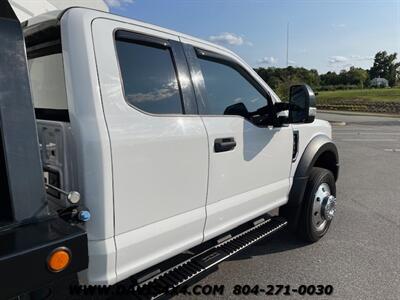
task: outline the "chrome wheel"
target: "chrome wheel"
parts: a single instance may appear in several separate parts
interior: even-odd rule
[[[313,204],[312,217],[312,221],[314,228],[318,231],[323,231],[327,225],[329,221],[333,219],[336,209],[336,198],[331,193],[331,189],[327,183],[323,183],[319,185],[319,186],[315,194]]]

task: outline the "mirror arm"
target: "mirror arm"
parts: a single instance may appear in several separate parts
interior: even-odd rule
[[[270,109],[271,110],[269,105],[265,105],[267,106],[264,106],[249,114],[254,115],[265,115],[270,113]]]
[[[278,113],[283,111],[291,109],[290,108],[290,103],[284,102],[276,102],[274,106],[275,108],[275,112]]]

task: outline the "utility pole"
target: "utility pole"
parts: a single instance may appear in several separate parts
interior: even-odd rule
[[[286,67],[290,66],[289,65],[289,21],[287,24],[287,43],[286,47],[287,45],[286,54]]]

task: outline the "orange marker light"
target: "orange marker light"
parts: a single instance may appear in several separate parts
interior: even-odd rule
[[[59,272],[67,268],[70,263],[71,259],[71,255],[69,249],[62,247],[63,248],[58,248],[53,251],[49,256],[48,261],[47,259],[48,268],[53,272]]]

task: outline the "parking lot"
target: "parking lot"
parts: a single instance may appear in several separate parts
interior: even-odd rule
[[[335,122],[333,128],[334,138],[339,148],[341,168],[337,188],[338,210],[329,233],[319,242],[311,245],[303,243],[287,231],[281,232],[271,238],[261,242],[230,260],[221,264],[218,271],[213,273],[198,283],[204,285],[225,284],[225,294],[223,298],[239,298],[231,293],[235,284],[265,287],[269,284],[291,285],[292,288],[301,285],[332,285],[334,289],[333,295],[324,298],[353,299],[400,299],[400,122],[400,118],[331,114],[321,113],[317,117]],[[286,296],[267,296],[275,299],[300,298],[298,295]],[[246,296],[246,299],[262,299],[266,295]],[[313,299],[321,299],[318,295]]]

